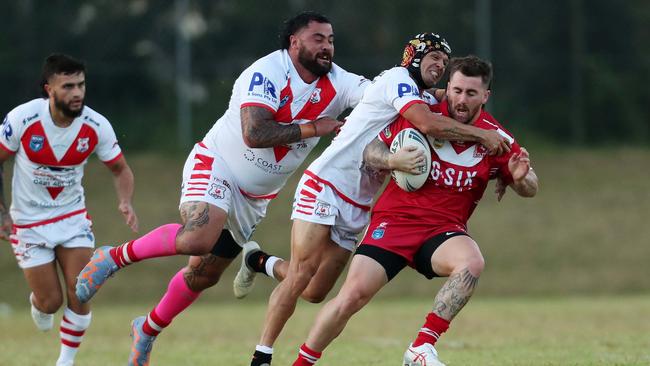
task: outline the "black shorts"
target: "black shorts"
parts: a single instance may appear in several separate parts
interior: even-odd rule
[[[242,247],[236,243],[229,230],[224,229],[220,235],[217,241],[211,250],[211,254],[220,257],[228,259],[232,259],[237,257],[242,250]]]
[[[452,233],[448,232],[439,234],[425,241],[417,252],[414,258],[414,268],[428,279],[440,276],[434,272],[431,263],[431,258],[436,249],[447,240],[453,237],[463,235],[468,236],[466,232],[456,231]],[[382,248],[372,245],[362,243],[356,250],[355,255],[360,254],[371,258],[378,262],[384,269],[387,275],[388,281],[392,280],[408,263],[406,258]]]

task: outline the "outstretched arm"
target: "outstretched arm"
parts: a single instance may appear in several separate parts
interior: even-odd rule
[[[240,110],[243,136],[244,141],[246,145],[252,148],[266,148],[300,141],[302,139],[319,136],[327,135],[342,125],[342,122],[329,118],[323,118],[304,124],[281,124],[275,121],[272,112],[264,108],[255,106],[246,106]]]
[[[385,143],[379,139],[375,139],[365,147],[363,154],[364,165],[374,170],[398,170],[414,174],[420,174],[422,166],[425,162],[424,152],[414,146],[406,146],[392,155]]]
[[[132,206],[132,201],[134,190],[134,176],[123,155],[119,159],[107,166],[114,176],[114,184],[118,198],[119,203],[118,208],[124,217],[127,225],[135,232],[138,232],[139,225],[137,216]]]
[[[529,154],[526,149],[522,147],[520,152],[516,154],[513,154],[508,163],[508,167],[513,178],[513,182],[509,185],[519,196],[526,197],[534,197],[538,190],[538,178],[530,165],[530,161]]]

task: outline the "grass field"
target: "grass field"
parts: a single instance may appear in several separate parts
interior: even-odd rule
[[[497,203],[489,190],[470,222],[470,232],[480,245],[487,263],[475,296],[440,344],[441,357],[451,365],[650,365],[650,271],[646,263],[650,257],[649,193],[650,171],[646,167],[650,159],[649,149],[560,150],[548,147],[544,149],[530,148],[532,160],[541,182],[539,195],[531,200],[518,199],[511,191],[502,203]],[[262,279],[249,300],[234,303],[230,289],[235,267],[225,273],[221,284],[205,292],[198,304],[176,321],[155,346],[153,365],[246,365],[252,347],[256,343],[266,300],[273,286],[269,280]],[[441,280],[427,281],[411,271],[405,271],[386,287],[379,300],[352,321],[350,327],[325,355],[323,365],[399,365],[404,348],[420,325]],[[146,313],[162,295],[169,279],[187,260],[179,257],[144,262],[122,271],[96,295],[93,324],[79,358],[79,365],[124,365],[129,346],[128,325],[133,316]],[[0,365],[41,365],[54,363],[58,346],[57,334],[37,334],[28,313],[26,286],[8,245],[0,247]],[[149,154],[127,156],[136,175],[136,205],[143,233],[165,223],[178,221],[178,194],[184,154],[174,157]],[[87,202],[99,244],[124,242],[137,236],[129,232],[118,214],[110,173],[95,160],[89,164],[85,180]],[[298,175],[269,207],[267,219],[258,227],[255,237],[266,249],[284,256],[289,254],[290,204]],[[277,345],[276,366],[291,363],[319,306],[302,304]]]
[[[650,297],[646,296],[504,299],[478,298],[470,302],[438,344],[440,357],[451,366],[468,365],[537,365],[541,366],[594,365],[650,365]],[[180,317],[157,339],[152,356],[152,365],[247,365],[253,348],[256,343],[264,308],[262,303],[253,301],[211,303],[202,301]],[[405,348],[421,324],[431,302],[427,299],[378,299],[353,318],[344,333],[329,347],[319,365],[351,365],[398,366]],[[77,359],[79,366],[100,365],[124,365],[130,350],[129,323],[132,318],[145,312],[148,307],[137,305],[112,306],[104,304],[95,307],[93,322]],[[0,364],[4,366],[52,365],[58,353],[58,336],[56,332],[40,333],[33,328],[27,309],[23,308],[10,315],[5,311],[0,317]],[[302,303],[276,345],[274,365],[289,365],[295,359],[297,347],[303,342],[318,306]]]

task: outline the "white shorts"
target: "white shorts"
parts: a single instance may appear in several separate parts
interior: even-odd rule
[[[331,226],[331,239],[341,247],[354,252],[359,235],[368,223],[370,216],[369,210],[354,205],[346,200],[327,184],[304,173],[295,191],[291,219],[298,219],[309,222]]]
[[[240,246],[249,241],[257,225],[266,215],[266,210],[271,198],[250,198],[244,195],[238,186],[230,170],[223,159],[219,155],[205,147],[202,143],[198,143],[193,148],[184,165],[180,204],[194,201],[205,202],[222,209],[228,214],[225,226],[231,233],[234,239]]]
[[[13,232],[10,239],[16,259],[20,268],[26,269],[52,262],[55,258],[54,247],[61,246],[65,248],[94,248],[95,244],[95,239],[91,228],[92,223],[84,212],[52,223],[26,228],[18,228],[14,226]]]

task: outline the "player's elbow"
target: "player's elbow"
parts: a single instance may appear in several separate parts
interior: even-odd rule
[[[420,131],[425,134],[434,137],[443,137],[444,129],[444,128],[441,123],[434,122],[432,123],[424,123],[416,124],[414,123],[415,127]]]
[[[244,132],[243,135],[243,140],[247,147],[252,148],[259,148],[263,147],[258,139],[254,137],[256,136],[252,136],[252,134]]]

